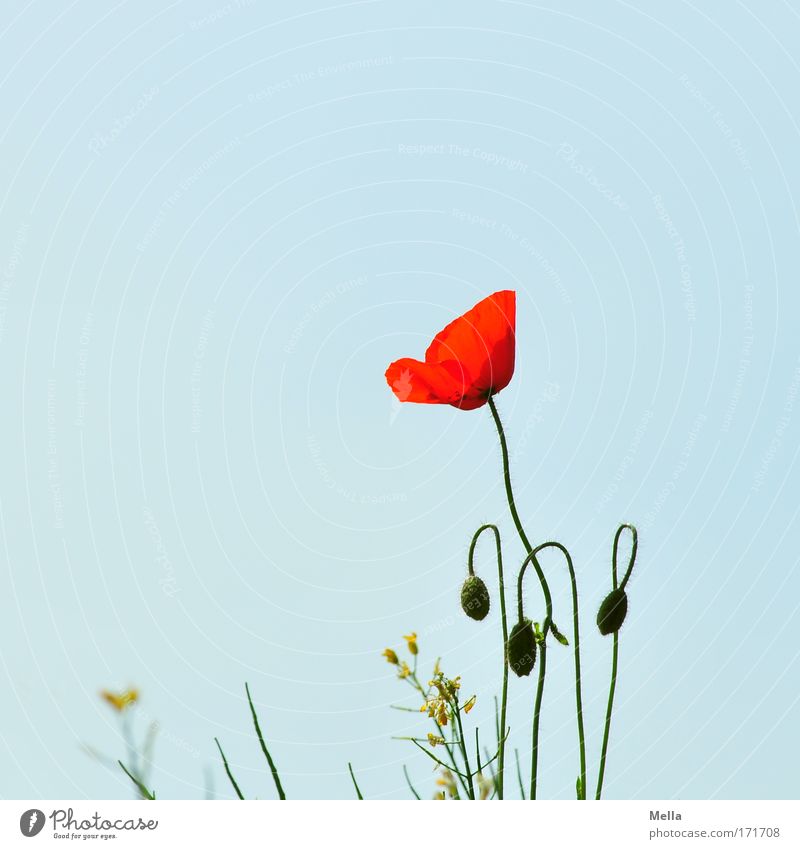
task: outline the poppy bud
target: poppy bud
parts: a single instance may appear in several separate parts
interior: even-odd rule
[[[597,616],[597,625],[602,635],[614,634],[621,628],[627,613],[627,596],[624,590],[617,588],[609,593],[600,606]]]
[[[490,596],[485,583],[482,579],[473,575],[467,578],[462,587],[461,592],[461,605],[463,610],[468,617],[478,621],[483,620],[488,614],[490,607]]]
[[[506,650],[507,662],[516,675],[520,677],[529,675],[534,668],[537,647],[532,622],[526,618],[520,621],[514,626],[508,639]]]

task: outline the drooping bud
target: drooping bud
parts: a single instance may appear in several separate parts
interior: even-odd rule
[[[626,618],[628,602],[626,592],[619,588],[610,592],[601,604],[597,616],[597,625],[602,635],[607,635],[618,632]]]
[[[474,575],[467,578],[462,587],[461,592],[461,605],[463,610],[468,617],[478,621],[483,620],[488,614],[490,607],[490,595],[485,583],[482,579]]]
[[[506,650],[508,665],[518,677],[528,676],[534,668],[536,657],[537,645],[531,620],[524,618],[513,627],[508,639]]]

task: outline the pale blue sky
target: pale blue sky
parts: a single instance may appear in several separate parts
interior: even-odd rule
[[[489,292],[514,287],[518,294],[517,372],[497,401],[508,430],[520,510],[533,539],[557,538],[572,549],[583,603],[586,727],[594,786],[611,644],[593,626],[607,584],[613,531],[626,520],[641,528],[605,790],[609,798],[796,797],[800,343],[798,341],[798,15],[787,3],[6,3],[0,33],[0,796],[127,797],[125,776],[108,771],[81,752],[83,742],[114,756],[124,753],[110,709],[96,695],[102,686],[138,685],[137,731],[161,722],[152,782],[161,798],[199,798],[209,769],[217,793],[230,794],[212,742],[218,735],[250,796],[273,793],[252,735],[242,683],[249,680],[290,797],[350,798],[349,759],[368,797],[406,797],[403,762],[426,795],[433,791],[429,761],[390,737],[427,729],[420,718],[388,709],[405,693],[379,654],[415,629],[426,662],[441,661],[479,697],[474,716],[489,735],[502,657],[490,541],[478,557],[495,596],[491,617],[479,626],[465,619],[457,602],[471,532],[485,521],[498,521],[509,570],[523,558],[505,509],[499,455],[489,411],[395,405],[382,376],[389,362],[422,354],[432,334]],[[577,757],[570,653],[553,647],[543,721],[541,796],[570,798]],[[512,741],[526,757],[534,683],[513,680],[510,695]],[[547,562],[561,628],[569,626],[566,573],[555,556]]]

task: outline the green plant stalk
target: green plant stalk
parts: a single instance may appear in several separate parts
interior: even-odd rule
[[[468,790],[469,798],[474,800],[475,796],[473,780],[473,774],[470,767],[468,754],[462,726],[460,710],[457,701],[454,701],[454,712],[459,731],[460,744],[462,751],[468,783]]]
[[[539,641],[540,656],[537,689],[534,707],[532,731],[531,776],[530,788],[531,792],[530,799],[535,801],[536,795],[538,764],[538,741],[541,709],[546,673],[546,636],[551,624],[552,605],[548,594],[547,603],[547,612]],[[521,565],[517,580],[517,597],[519,622],[523,620],[524,614],[522,597],[523,582],[526,569],[530,563],[534,563],[536,569],[540,569],[536,556],[541,550],[552,545],[552,543],[544,543],[531,551]]]
[[[525,800],[526,799],[524,786],[521,773],[519,757],[519,753],[517,749],[515,749],[516,770],[521,800]]]
[[[451,772],[451,767],[440,759],[414,738],[409,738],[413,745],[414,745],[422,751],[425,755],[431,759],[441,767]],[[455,769],[456,774],[465,778],[467,776],[460,772],[462,771]]]
[[[494,420],[500,442],[502,455],[504,483],[511,516],[527,554],[526,562],[532,561],[545,599],[546,613],[543,630],[542,657],[538,679],[533,721],[532,744],[532,775],[531,786],[534,791],[530,798],[535,800],[536,774],[538,763],[538,740],[539,722],[545,679],[543,667],[545,666],[545,642],[552,618],[552,599],[549,587],[541,567],[536,558],[536,551],[532,546],[523,528],[515,503],[511,481],[508,447],[502,423],[493,398],[489,397],[488,404]],[[518,605],[521,607],[521,598]],[[519,581],[521,585],[521,572]]]
[[[410,779],[408,771],[406,765],[403,765],[403,770],[405,778],[409,788],[416,799],[420,801],[420,796],[414,787]]]
[[[528,556],[531,558],[544,595],[548,618],[552,620],[552,599],[547,581],[539,563],[535,556],[534,550],[523,528],[515,503],[510,475],[510,468],[508,448],[503,426],[493,398],[489,396],[488,405],[493,417],[500,441],[503,465],[504,482],[507,498],[512,519]],[[546,637],[546,630],[543,635]]]
[[[603,740],[600,761],[598,779],[595,799],[600,801],[602,792],[611,722],[617,675],[618,658],[619,635],[616,631],[613,635],[613,647],[611,680],[607,707]]]
[[[349,771],[354,787],[356,791],[358,800],[363,800],[363,796],[361,792],[353,771],[352,764],[348,761],[348,767]]]
[[[630,578],[637,554],[638,550],[638,532],[635,526],[626,523],[621,525],[616,532],[613,545],[612,560],[612,571],[614,586],[616,589],[617,573],[617,561],[619,540],[623,530],[628,529],[632,535],[632,547],[628,567],[619,588],[624,590]]]
[[[257,715],[250,693],[248,684],[246,682],[246,692],[254,724],[262,751],[268,763],[280,800],[285,800],[286,798],[276,767],[265,743],[260,727]]]
[[[612,668],[603,739],[596,792],[596,801],[601,799],[606,762],[618,669],[619,641],[619,634],[617,630],[613,635]],[[624,590],[632,572],[638,550],[638,532],[634,525],[624,524],[618,528],[614,538],[612,554],[612,587],[615,591],[618,586],[617,557],[620,536],[626,528],[632,533],[632,548],[628,566],[620,587]]]
[[[148,790],[146,786],[130,771],[126,767],[121,760],[116,761],[122,769],[135,785],[137,788],[142,798],[146,800],[155,801],[156,799],[155,793]]]
[[[498,571],[499,590],[502,630],[502,652],[503,676],[499,725],[497,731],[499,751],[497,775],[497,796],[500,801],[504,798],[504,777],[506,728],[508,680],[508,666],[506,654],[506,646],[508,639],[508,632],[501,544],[499,529],[494,524],[485,524],[477,531],[473,537],[468,556],[468,569],[470,575],[474,575],[473,564],[474,551],[479,537],[484,530],[491,529],[495,536]]]
[[[586,777],[586,756],[585,735],[583,718],[580,649],[579,608],[576,578],[572,559],[566,547],[557,542],[548,542],[538,547],[537,551],[549,547],[557,548],[565,557],[570,576],[573,610],[573,631],[574,653],[576,705],[577,723],[579,743],[580,773],[581,785],[583,789],[581,798],[585,799]]]
[[[217,738],[215,737],[214,739],[220,753],[226,773],[239,799],[244,801],[244,797],[230,769],[227,759]]]
[[[580,770],[581,786],[582,790],[580,795],[584,801],[586,797],[586,753],[585,734],[583,717],[580,648],[579,619],[579,610],[576,580],[571,558],[567,555],[572,587],[573,603],[574,635],[574,655],[575,677],[576,711],[579,742]]]
[[[546,644],[543,639],[539,647],[539,669],[537,689],[534,711],[532,731],[532,754],[531,761],[530,800],[535,800],[537,791],[538,754],[539,742],[538,744],[541,708],[546,670]]]

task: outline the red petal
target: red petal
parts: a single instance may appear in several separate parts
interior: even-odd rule
[[[410,358],[403,358],[392,363],[385,372],[387,382],[397,398],[403,402],[430,403],[442,403],[451,404],[456,403],[462,398],[464,390],[464,381],[453,376],[450,364],[436,363],[426,363]]]
[[[426,352],[426,364],[442,363],[446,361],[456,361],[465,374],[469,387],[466,394],[476,401],[483,397],[483,401],[474,404],[479,407],[489,395],[500,391],[510,382],[514,370],[515,348],[515,291],[505,290],[493,294],[481,301],[465,314],[452,322],[437,335]],[[475,408],[462,403],[462,409]]]

